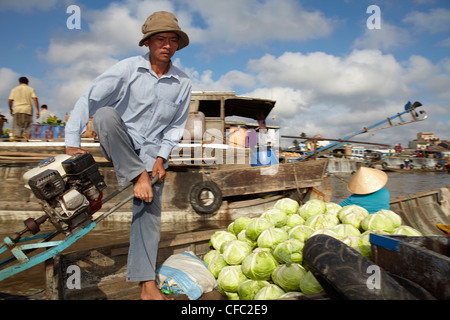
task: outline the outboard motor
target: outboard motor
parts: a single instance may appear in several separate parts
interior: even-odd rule
[[[23,177],[26,187],[29,188],[40,202],[45,213],[57,230],[69,235],[75,228],[84,226],[92,221],[92,215],[100,209],[102,205],[102,192],[106,187],[103,177],[98,170],[98,166],[91,154],[77,154],[70,156],[65,154],[49,158],[40,163],[39,166],[25,173]],[[46,219],[41,218],[37,220],[29,219],[24,223],[33,234],[39,232],[39,224],[43,223]]]

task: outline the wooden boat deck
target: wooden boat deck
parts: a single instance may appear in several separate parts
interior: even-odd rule
[[[125,243],[84,250],[59,255],[46,262],[46,277],[47,283],[45,295],[45,299],[54,300],[138,300],[140,292],[139,284],[135,282],[126,282],[126,269],[129,244]],[[219,229],[200,231],[191,233],[168,235],[162,238],[160,242],[157,263],[158,268],[170,255],[186,251],[190,251],[201,257],[210,250],[209,241],[212,234]],[[68,289],[67,282],[70,276],[66,271],[68,267],[76,265],[81,268],[81,289]],[[210,298],[215,300],[223,297],[216,292],[211,292],[203,299]],[[187,297],[180,296],[176,299],[187,299]]]
[[[129,243],[124,243],[60,254],[46,262],[46,291],[35,299],[62,300],[134,300],[139,299],[139,284],[126,282],[126,268]],[[442,236],[443,232],[436,227],[436,223],[450,224],[450,187],[445,187],[391,199],[391,209],[401,215],[405,224],[416,228],[428,234]],[[211,235],[219,229],[208,230],[179,234],[168,234],[161,238],[160,247],[157,266],[161,265],[168,257],[179,252],[191,251],[201,258],[210,250],[209,241]],[[67,284],[72,273],[67,273],[67,267],[77,265],[81,273],[81,289],[69,289]],[[203,296],[201,300],[213,300],[224,299],[218,292],[214,291]],[[177,296],[176,299],[187,299],[187,296]],[[326,297],[320,296],[316,299],[325,299]]]
[[[390,203],[391,210],[399,214],[403,220],[405,224],[417,229],[426,235],[434,234],[435,235],[442,235],[442,233],[437,226],[438,223],[446,225],[450,224],[450,186],[438,188],[410,195],[403,196],[392,199]]]

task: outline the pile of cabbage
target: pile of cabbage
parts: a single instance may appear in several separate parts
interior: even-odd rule
[[[300,206],[296,201],[289,198],[284,198],[277,201],[273,207],[256,218],[241,217],[232,222],[226,230],[215,232],[210,239],[211,249],[203,258],[211,272],[217,280],[219,291],[230,300],[268,300],[321,292],[323,289],[312,273],[302,265],[304,244],[307,239],[318,234],[326,234],[340,240],[371,260],[371,250],[369,240],[369,233],[396,234],[412,236],[422,236],[420,232],[408,226],[402,225],[401,217],[391,210],[382,210],[370,215],[366,209],[357,205],[341,206],[335,203],[327,203],[318,199],[311,200]]]

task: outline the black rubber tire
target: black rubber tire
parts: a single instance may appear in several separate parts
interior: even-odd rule
[[[198,183],[197,183],[191,188],[190,195],[190,202],[192,207],[197,213],[204,214],[211,214],[218,210],[222,203],[222,194],[220,189],[217,184],[212,181],[203,181]],[[206,204],[203,202],[202,195],[206,191],[211,192],[212,196],[210,203]]]
[[[329,296],[333,299],[358,300],[416,300],[416,297],[398,283],[385,272],[379,269],[379,289],[375,288],[370,289],[367,284],[368,280],[373,274],[373,272],[368,272],[368,268],[376,264],[364,257],[357,251],[339,240],[327,235],[317,235],[308,239],[305,243],[303,251],[303,260],[305,265],[315,276]]]

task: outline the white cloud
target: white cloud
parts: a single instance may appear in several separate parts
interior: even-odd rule
[[[0,68],[0,79],[2,79],[2,81],[0,81],[0,97],[1,101],[7,101],[9,96],[9,94],[12,88],[18,85],[18,80],[20,76],[19,74],[8,68]]]
[[[255,83],[254,77],[248,74],[235,70],[230,71],[223,75],[216,81],[213,80],[213,71],[207,70],[201,73],[191,69],[192,70],[187,71],[191,78],[193,85],[193,91],[233,91],[236,87],[243,88],[247,88],[254,87]],[[176,66],[178,64],[175,62]]]
[[[356,39],[353,44],[353,48],[364,49],[368,49],[381,50],[385,52],[395,49],[401,48],[411,44],[413,40],[410,35],[410,30],[401,28],[397,26],[389,24],[383,22],[380,29],[375,29],[371,30],[366,28],[362,36]]]
[[[274,117],[278,118],[279,117],[283,118],[284,117],[289,118],[297,114],[304,114],[310,112],[311,93],[309,92],[291,88],[287,87],[272,87],[270,88],[259,88],[249,93],[245,93],[244,95],[266,99],[276,100],[277,102],[274,109],[272,113]]]
[[[433,95],[436,101],[450,101],[450,93],[448,89],[450,86],[450,59],[445,59],[436,64],[434,64],[423,56],[412,55],[409,59],[406,65],[405,72],[405,81],[412,84],[415,87],[417,92],[426,92]]]
[[[409,100],[420,100],[429,92],[441,100],[434,102],[431,113],[435,118],[439,114],[448,115],[448,107],[441,101],[448,101],[450,82],[450,59],[435,64],[423,57],[416,55],[403,62],[397,60],[395,56],[385,52],[399,45],[406,45],[412,41],[406,30],[383,22],[381,30],[367,30],[354,44],[355,50],[340,56],[325,52],[286,52],[278,56],[268,54],[248,62],[246,70],[230,70],[218,75],[214,70],[198,70],[184,66],[178,55],[174,62],[191,76],[195,90],[246,91],[244,95],[277,100],[276,106],[267,123],[283,126],[282,134],[299,135],[302,131],[310,135],[320,134],[327,138],[339,138],[403,110],[403,105]],[[105,9],[97,10],[82,9],[83,29],[79,32],[53,33],[48,49],[41,56],[56,67],[47,75],[53,80],[44,82],[49,88],[50,105],[60,110],[61,115],[70,110],[95,77],[112,65],[119,59],[144,52],[137,44],[141,36],[141,26],[150,13],[160,10],[167,10],[175,13],[183,30],[189,34],[192,44],[198,46],[204,56],[220,53],[234,53],[242,49],[260,50],[271,44],[283,42],[300,43],[313,39],[327,37],[333,32],[334,22],[320,12],[302,7],[298,1],[246,0],[245,5],[239,0],[222,1],[192,0],[187,2],[128,0],[121,2],[112,2]],[[375,142],[390,141],[393,134],[402,142],[408,141],[419,131],[430,131],[430,119],[421,123],[378,132],[363,138]],[[443,121],[433,127],[442,132],[449,132]],[[12,73],[17,78],[13,71],[0,69],[0,76]],[[3,89],[0,84],[0,96]]]
[[[298,42],[327,36],[331,34],[333,27],[333,22],[318,11],[306,11],[297,1],[289,0],[282,1],[270,0],[247,0],[244,5],[240,0],[221,1],[191,0],[188,5],[193,14],[198,13],[205,24],[204,28],[190,27],[193,42],[211,45],[205,49],[213,52],[217,50],[232,52],[243,47],[260,46],[272,41],[293,41]]]
[[[428,13],[424,12],[415,11],[408,14],[403,20],[404,23],[412,24],[414,31],[419,32],[427,32],[432,34],[446,31],[450,31],[450,9],[440,8],[431,8]]]
[[[316,96],[320,96],[333,98],[337,97],[362,96],[388,97],[394,95],[404,94],[408,92],[408,88],[402,82],[398,80],[401,75],[402,68],[392,55],[383,55],[380,51],[368,50],[355,50],[345,57],[340,57],[320,52],[313,52],[305,55],[299,52],[287,52],[277,58],[271,55],[266,55],[260,59],[250,61],[248,67],[250,71],[257,73],[259,81],[264,85],[270,86],[279,85],[312,90]]]
[[[409,99],[413,102],[418,100],[424,104],[424,109],[433,116],[422,122],[380,130],[358,136],[356,140],[376,142],[392,141],[393,135],[400,142],[405,143],[414,138],[417,132],[434,130],[438,136],[445,137],[448,133],[443,121],[439,119],[439,115],[448,116],[447,97],[450,84],[450,58],[435,65],[422,56],[413,56],[405,62],[398,62],[394,56],[383,54],[377,50],[355,50],[349,54],[341,57],[321,52],[313,52],[306,55],[298,52],[288,52],[278,57],[266,55],[260,59],[248,61],[248,69],[265,89],[255,89],[250,94],[256,97],[275,99],[277,103],[274,112],[276,117],[275,124],[282,126],[282,135],[298,135],[304,131],[308,136],[319,134],[327,138],[342,138],[350,134],[361,131],[363,127],[372,125],[405,110],[403,107]],[[435,104],[428,106],[429,92],[434,93]],[[375,129],[389,126],[387,122]],[[410,116],[406,115],[404,120],[411,120]],[[436,126],[433,121],[440,122]]]
[[[450,47],[450,37],[446,39],[441,41],[438,45],[444,47]]]
[[[51,75],[61,82],[55,89],[54,97],[67,97],[65,101],[57,101],[64,109],[73,107],[74,100],[67,98],[80,93],[81,88],[86,89],[86,83],[94,78],[118,59],[127,56],[143,53],[145,49],[139,48],[137,44],[141,38],[141,27],[150,13],[162,10],[174,12],[178,19],[182,28],[189,34],[192,43],[199,43],[206,47],[204,52],[216,52],[225,50],[235,50],[245,45],[260,46],[275,40],[301,41],[328,35],[332,30],[332,23],[319,12],[305,10],[295,1],[249,0],[244,8],[241,1],[214,2],[201,0],[192,1],[185,3],[175,3],[171,1],[155,1],[129,0],[122,2],[111,2],[106,8],[99,10],[82,9],[82,30],[54,34],[46,51],[40,57],[58,67]],[[254,85],[255,79],[244,72],[233,70],[219,76],[217,82],[212,79],[212,70],[200,73],[192,72],[194,86],[202,90],[231,90],[237,87],[250,88]],[[205,22],[205,27],[198,27],[199,17]]]
[[[112,2],[105,10],[93,11],[83,9],[83,22],[87,24],[86,30],[76,31],[72,31],[51,39],[49,48],[44,57],[48,62],[56,64],[68,64],[83,60],[96,60],[106,56],[111,57],[126,54],[138,50],[138,43],[141,37],[140,29],[144,21],[136,19],[136,12],[132,12],[129,8],[124,5]]]

